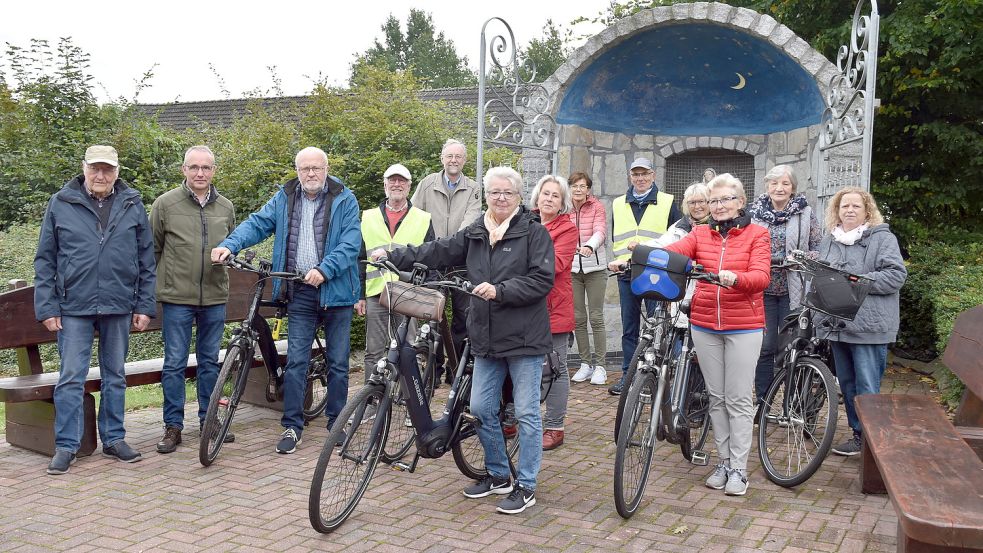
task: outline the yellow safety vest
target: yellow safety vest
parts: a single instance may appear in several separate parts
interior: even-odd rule
[[[362,216],[361,229],[365,249],[367,253],[379,248],[383,248],[390,252],[395,248],[410,245],[419,245],[423,243],[432,218],[429,213],[414,207],[410,207],[409,211],[404,217],[398,227],[394,236],[390,235],[389,227],[383,217],[381,210],[377,208],[364,211]],[[366,297],[372,297],[380,294],[384,290],[385,282],[398,280],[398,276],[388,272],[383,273],[380,269],[369,266],[366,273]]]
[[[660,237],[667,229],[669,225],[668,220],[674,196],[659,191],[656,204],[647,204],[640,223],[636,224],[634,214],[624,195],[620,196],[614,200],[612,205],[613,227],[612,247],[614,255],[617,260],[626,260],[630,258],[631,253],[627,246],[631,241],[643,242]]]

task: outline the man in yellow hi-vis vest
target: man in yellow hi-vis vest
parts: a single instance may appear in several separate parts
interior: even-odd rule
[[[614,258],[609,265],[611,270],[630,259],[631,252],[637,244],[657,238],[673,223],[682,216],[671,195],[660,191],[654,184],[654,174],[652,162],[646,158],[641,157],[634,160],[629,170],[631,185],[624,196],[617,197],[612,203],[612,218],[613,222],[612,243]],[[622,349],[623,357],[621,378],[609,388],[610,395],[620,395],[624,384],[624,376],[637,345],[639,336],[642,299],[632,294],[628,273],[618,278],[622,326]],[[651,315],[655,304],[646,300],[646,312]]]
[[[411,174],[403,164],[394,164],[384,172],[384,185],[386,200],[376,208],[363,211],[361,225],[363,242],[359,259],[366,260],[366,253],[382,247],[388,251],[396,247],[421,244],[435,239],[430,214],[413,206],[408,199],[411,182]],[[396,280],[396,276],[360,263],[360,276],[362,283],[362,295],[355,307],[355,312],[366,317],[366,346],[364,362],[366,382],[378,360],[383,356],[389,343],[388,322],[388,312],[379,305],[379,297],[387,280]]]

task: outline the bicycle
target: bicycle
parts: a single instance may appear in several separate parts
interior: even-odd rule
[[[792,338],[776,355],[775,376],[759,407],[757,441],[760,459],[768,479],[782,487],[794,487],[808,480],[819,468],[832,446],[838,415],[838,393],[834,378],[825,360],[829,354],[828,343],[816,336],[814,318],[819,312],[842,319],[852,320],[869,289],[870,280],[834,269],[820,262],[807,258],[805,253],[795,250],[783,262],[772,267],[796,273],[803,282],[802,309],[790,315],[782,329],[783,335],[791,330]],[[846,288],[836,291],[834,301],[821,291],[827,283]],[[805,292],[807,277],[811,277],[809,293]]]
[[[368,488],[388,437],[392,423],[393,405],[403,401],[415,432],[416,454],[411,462],[396,461],[390,466],[399,471],[414,472],[420,458],[439,458],[451,450],[457,467],[469,478],[478,479],[486,475],[483,450],[478,441],[476,431],[479,421],[469,410],[473,358],[470,353],[470,341],[466,342],[440,418],[433,418],[417,360],[417,350],[407,339],[409,317],[420,317],[421,309],[427,313],[425,318],[439,321],[443,316],[443,291],[456,289],[470,294],[472,284],[458,277],[449,279],[401,286],[389,282],[385,291],[390,311],[406,316],[397,329],[386,358],[377,364],[367,384],[349,400],[329,432],[317,462],[310,489],[308,509],[311,526],[320,533],[331,533],[349,517]],[[376,267],[399,274],[402,282],[420,282],[427,269],[421,265],[414,266],[414,274],[400,273],[389,261],[368,262]],[[517,474],[512,459],[518,448],[518,439],[506,441],[510,467],[513,477]]]
[[[630,365],[616,420],[617,447],[615,461],[614,493],[616,509],[623,518],[630,518],[636,512],[645,489],[655,447],[660,440],[677,444],[686,460],[697,465],[706,465],[709,457],[702,450],[709,432],[709,397],[692,346],[689,327],[681,327],[676,323],[680,312],[689,315],[689,300],[680,303],[677,313],[673,313],[669,301],[661,301],[652,317],[645,317],[638,345]],[[687,281],[700,280],[720,284],[716,274],[704,272],[701,265],[692,265],[686,275]]]
[[[243,260],[231,255],[224,264],[235,269],[254,273],[259,276],[246,317],[234,331],[228,346],[211,395],[203,424],[199,449],[199,461],[204,466],[210,466],[217,457],[226,439],[236,410],[243,396],[256,349],[260,350],[269,378],[265,398],[271,403],[281,399],[282,372],[275,342],[279,335],[286,306],[284,302],[262,299],[267,281],[272,278],[297,281],[303,281],[303,275],[287,272],[272,272],[272,262],[259,258],[256,267],[252,265],[255,255],[252,251],[245,251]],[[315,335],[308,371],[303,414],[307,422],[322,414],[326,404],[327,367],[324,346],[319,336]],[[265,318],[259,312],[261,308],[275,308],[275,327],[271,329]]]

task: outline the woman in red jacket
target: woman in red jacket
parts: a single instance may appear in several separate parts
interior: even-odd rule
[[[690,317],[693,340],[710,398],[709,413],[720,461],[705,483],[709,488],[725,490],[727,495],[745,495],[748,485],[746,471],[753,430],[755,368],[762,342],[764,323],[763,292],[770,282],[770,237],[767,229],[753,224],[744,209],[746,197],[741,181],[729,174],[721,174],[708,182],[711,219],[709,224],[696,227],[685,238],[665,248],[694,259],[708,271],[718,273],[722,287],[699,281],[693,297]]]
[[[554,242],[555,260],[554,286],[548,295],[547,300],[554,351],[559,355],[559,378],[553,384],[545,400],[546,413],[543,419],[543,450],[550,450],[562,445],[564,437],[564,419],[566,414],[570,383],[567,368],[567,351],[570,334],[575,328],[571,271],[574,254],[577,246],[578,231],[568,215],[572,208],[572,203],[565,178],[547,175],[539,180],[531,195],[531,203]]]

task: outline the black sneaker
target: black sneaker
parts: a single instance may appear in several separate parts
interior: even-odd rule
[[[608,393],[613,396],[618,396],[622,394],[623,390],[624,382],[624,378],[620,378],[615,384],[611,385],[608,389]]]
[[[520,485],[516,485],[508,497],[500,501],[496,509],[498,513],[511,514],[517,514],[522,512],[527,508],[536,504],[534,490],[527,490]]]
[[[223,443],[231,443],[235,442],[236,437],[231,431],[227,431],[225,438],[224,437]],[[203,422],[200,422],[199,431],[199,439],[202,435],[203,431]]]
[[[52,475],[59,475],[67,473],[71,465],[75,463],[77,459],[76,454],[65,450],[56,450],[46,470],[47,474]]]
[[[297,445],[302,444],[302,439],[298,437],[296,431],[292,428],[288,428],[282,433],[281,438],[276,446],[275,451],[280,454],[290,454],[295,452]]]
[[[493,494],[498,495],[508,494],[513,491],[513,486],[510,478],[497,478],[489,475],[463,490],[463,495],[469,498],[479,498],[486,497]]]
[[[132,463],[140,461],[142,458],[140,453],[130,447],[126,442],[122,440],[110,446],[104,446],[102,451],[105,456],[115,458],[123,462]]]
[[[852,438],[841,444],[837,445],[832,448],[832,453],[843,456],[853,456],[858,455],[861,451],[861,439],[859,435],[854,435]]]

